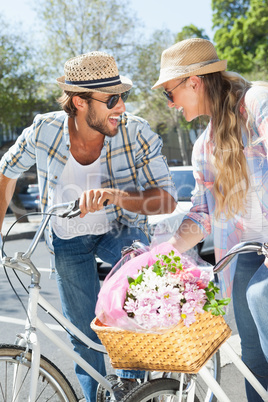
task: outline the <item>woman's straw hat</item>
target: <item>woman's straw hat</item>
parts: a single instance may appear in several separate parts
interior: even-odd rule
[[[132,86],[132,81],[124,76],[120,76],[114,58],[108,54],[103,52],[95,51],[89,53],[80,55],[70,59],[65,63],[64,70],[65,75],[57,79],[58,84],[64,91],[79,92],[99,92],[111,94],[119,94],[128,91]]]
[[[191,38],[179,42],[167,49],[162,53],[161,60],[160,77],[152,89],[158,88],[170,80],[188,77],[196,75],[202,75],[226,70],[227,66],[227,60],[219,60],[215,49],[212,43],[208,40],[197,38]]]

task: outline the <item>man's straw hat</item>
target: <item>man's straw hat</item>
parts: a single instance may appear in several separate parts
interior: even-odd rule
[[[64,70],[65,75],[57,79],[58,84],[64,91],[79,92],[98,92],[112,94],[120,94],[129,90],[132,86],[132,81],[124,76],[120,76],[114,58],[105,52],[94,51],[89,53],[80,55],[70,59],[65,63]]]
[[[160,77],[152,89],[158,88],[168,81],[197,75],[202,75],[226,70],[227,66],[227,60],[219,60],[215,49],[212,43],[208,40],[197,38],[191,38],[179,42],[167,49],[162,53],[161,60]]]

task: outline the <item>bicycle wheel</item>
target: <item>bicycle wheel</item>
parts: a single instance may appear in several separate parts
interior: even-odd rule
[[[194,375],[195,374],[185,374],[183,380],[184,384],[183,388],[185,397],[184,400],[188,401],[187,397],[194,386],[194,391],[195,397],[194,401],[196,402],[200,401],[201,402],[215,402],[218,400],[207,385],[203,380],[198,374]],[[219,349],[208,361],[205,366],[216,381],[220,383],[221,374],[220,355]],[[180,382],[180,374],[176,373],[164,373],[163,378],[171,378],[176,379]],[[189,398],[190,402],[191,400],[190,396]]]
[[[121,402],[175,402],[179,401],[178,393],[180,386],[180,382],[174,379],[168,378],[160,378],[158,379],[154,379],[144,383],[142,385],[138,386],[131,391],[123,398]]]
[[[198,374],[197,374],[195,378],[196,379],[192,378],[192,381],[195,381],[195,394],[201,402],[215,402],[218,400],[217,399],[213,394],[206,384]],[[220,353],[219,350],[209,359],[205,366],[209,371],[210,373],[217,382],[220,383],[221,375]]]
[[[100,384],[99,383],[97,390],[96,398],[96,402],[104,402],[111,401],[112,399],[110,392]],[[116,384],[118,381],[118,376],[114,374],[110,374],[105,377],[111,384],[112,385]]]
[[[217,400],[211,391],[198,374],[196,375],[188,374],[184,374],[183,381],[183,394],[181,400],[179,396],[180,382],[182,377],[180,373],[163,373],[161,378],[153,379],[134,389],[122,400],[125,402],[187,402],[191,401],[198,402],[214,402]],[[220,380],[220,355],[218,350],[207,363],[206,366],[218,383]],[[194,389],[194,395],[192,394]]]
[[[0,400],[4,402],[11,402],[24,401],[28,400],[30,385],[31,363],[31,351],[25,353],[25,348],[14,345],[0,345]],[[67,379],[55,365],[43,356],[41,356],[36,401],[78,402],[78,400],[72,387]]]

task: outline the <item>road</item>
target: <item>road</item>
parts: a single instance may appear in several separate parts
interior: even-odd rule
[[[2,267],[0,269],[0,281],[1,285],[0,298],[0,343],[13,343],[16,334],[23,331],[23,325],[25,314],[22,304],[25,306],[27,300],[25,292],[12,271],[8,270],[11,281],[21,300],[21,304],[12,290]],[[41,272],[41,281],[42,293],[49,301],[56,308],[60,309],[60,303],[57,290],[56,281],[49,278],[49,257],[44,242],[40,242],[34,254],[32,259]],[[222,353],[221,356],[222,366],[221,385],[231,401],[246,402],[243,378],[237,369],[228,360]],[[41,353],[54,362],[63,372],[68,377],[79,397],[82,398],[81,390],[73,370],[73,363],[62,354],[62,352],[41,335]],[[30,241],[28,240],[14,240],[6,243],[5,248],[6,255],[13,256],[15,251],[25,251]],[[226,319],[233,332],[230,341],[235,350],[239,353],[239,339],[237,332],[233,315],[232,305]],[[44,322],[55,325],[55,322],[44,312],[40,310],[40,315]],[[29,277],[23,274],[18,274],[27,288],[29,284]],[[58,330],[57,334],[66,341],[66,334],[56,326]],[[113,371],[107,362],[107,368],[109,372]]]

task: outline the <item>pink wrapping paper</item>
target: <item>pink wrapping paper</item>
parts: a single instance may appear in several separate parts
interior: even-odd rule
[[[133,277],[142,266],[149,265],[149,266],[156,262],[158,258],[156,256],[160,254],[167,255],[173,250],[176,255],[181,257],[181,261],[184,267],[193,269],[197,267],[191,257],[182,255],[169,243],[162,243],[153,248],[149,251],[137,256],[134,258],[128,261],[118,269],[120,262],[116,265],[108,276],[107,276],[99,293],[95,311],[96,315],[103,324],[128,330],[134,331],[138,330],[137,326],[133,320],[127,316],[127,314],[123,309],[127,290],[129,286],[128,280],[128,276]]]

